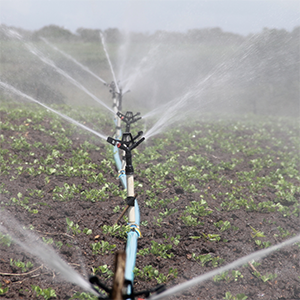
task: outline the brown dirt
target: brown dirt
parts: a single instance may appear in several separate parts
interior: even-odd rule
[[[274,236],[272,233],[279,225],[293,234],[299,233],[299,218],[294,216],[286,218],[279,212],[270,213],[240,210],[229,211],[213,209],[219,207],[224,196],[214,199],[206,195],[206,200],[213,213],[202,218],[203,225],[192,227],[185,226],[180,220],[180,214],[191,201],[199,199],[199,193],[189,193],[174,184],[173,174],[167,175],[168,184],[166,189],[156,196],[160,199],[168,199],[178,195],[179,201],[169,204],[168,209],[177,208],[177,212],[165,218],[161,227],[152,225],[153,218],[159,216],[159,210],[150,208],[144,204],[143,198],[147,197],[145,193],[151,183],[139,175],[139,170],[145,167],[135,165],[136,180],[144,185],[137,189],[142,221],[148,221],[148,225],[141,228],[143,236],[138,242],[138,249],[150,247],[152,239],[159,243],[171,243],[165,240],[164,233],[170,236],[180,235],[180,244],[174,245],[169,253],[175,254],[172,258],[166,259],[152,255],[137,256],[136,265],[140,270],[147,265],[151,265],[161,273],[168,274],[169,268],[178,268],[178,278],[169,278],[167,286],[173,286],[214,269],[210,262],[203,266],[192,258],[192,252],[197,255],[206,254],[224,259],[224,265],[260,249],[251,238],[251,226],[265,233],[272,245],[281,242],[284,238]],[[92,202],[81,200],[78,195],[68,202],[53,201],[53,190],[55,186],[60,186],[64,183],[81,185],[81,190],[100,187],[97,183],[87,183],[85,176],[74,176],[68,177],[49,175],[50,182],[45,183],[45,174],[32,176],[24,172],[14,180],[9,180],[15,172],[12,168],[7,175],[1,175],[1,182],[10,193],[1,195],[2,207],[6,209],[6,214],[13,217],[24,226],[32,225],[36,234],[41,237],[52,238],[63,243],[62,249],[56,249],[61,257],[80,273],[85,276],[91,272],[91,268],[106,264],[112,269],[114,254],[94,255],[90,246],[93,242],[103,240],[116,245],[117,251],[125,248],[125,239],[102,234],[102,225],[112,225],[119,215],[112,211],[116,205],[124,207],[124,201],[118,196],[110,195],[108,200]],[[253,275],[253,271],[248,264],[238,269],[244,277],[232,280],[216,282],[209,280],[175,298],[180,299],[222,299],[229,290],[233,296],[243,292],[250,299],[300,299],[300,248],[295,245],[273,253],[261,261],[257,269],[261,274],[276,273],[278,278],[265,282]],[[0,246],[0,273],[10,273],[14,275],[0,275],[2,288],[9,287],[9,291],[0,297],[10,299],[29,299],[36,298],[31,286],[36,284],[42,288],[52,287],[56,292],[57,299],[70,299],[75,291],[83,291],[76,286],[66,282],[57,274],[45,266],[30,274],[23,276],[20,270],[10,265],[10,259],[34,262],[32,270],[44,264],[14,243],[10,247]],[[23,135],[29,141],[39,141],[44,144],[52,144],[57,141],[49,135],[28,126],[26,133],[14,131],[8,129],[1,132],[5,140],[9,140],[10,136]],[[10,205],[12,196],[16,198],[18,193],[29,198],[29,204],[42,202],[48,205],[37,205],[38,213],[34,215],[19,205]],[[62,161],[72,157],[72,150],[78,150],[88,136],[75,133],[68,137],[73,141],[72,148],[65,151]],[[100,150],[88,150],[92,162],[98,166],[95,172],[100,172],[101,160],[107,159],[105,147],[99,142]],[[81,229],[86,228],[92,229],[93,235],[80,234],[74,235],[67,231],[66,216],[79,225]],[[212,161],[230,161],[232,156],[217,149],[211,155],[199,147],[199,154],[207,157]],[[144,281],[137,278],[134,285],[137,291],[157,286],[155,279]],[[192,239],[191,236],[201,236],[204,233],[219,233],[222,237],[219,242],[211,242],[205,239]],[[230,220],[232,226],[238,229],[221,232],[213,224],[221,220]],[[228,178],[235,178],[235,172],[246,170],[250,166],[239,164],[239,169],[222,171],[219,176],[224,175]],[[227,191],[218,182],[210,181],[206,185],[214,194]],[[44,194],[42,199],[28,194],[28,188],[43,190]],[[36,148],[32,159],[48,156],[47,150]],[[187,157],[192,153],[181,151],[178,160],[179,164],[188,164]],[[161,151],[162,157],[167,156],[170,150],[176,152],[176,141]],[[108,172],[104,175],[108,182],[118,183],[116,173]],[[20,151],[10,148],[9,144],[2,143],[3,147],[7,146],[10,152],[20,156],[26,155]],[[270,200],[275,198],[274,190],[267,190],[266,197]],[[102,281],[111,286],[112,280],[99,275]],[[43,126],[49,129],[49,123],[46,119]],[[1,120],[5,121],[6,115],[2,113]],[[23,124],[25,120],[19,120],[15,123]],[[141,152],[147,145],[141,145]],[[262,200],[257,196],[256,202]],[[147,146],[151,145],[151,140]],[[154,162],[159,162],[160,158]]]

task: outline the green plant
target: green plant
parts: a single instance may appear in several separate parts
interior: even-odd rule
[[[192,258],[197,261],[201,261],[200,262],[203,267],[206,263],[211,262],[213,267],[217,267],[220,264],[224,262],[224,259],[223,259],[219,257],[213,257],[209,254],[205,254],[196,256],[195,253],[192,253]]]
[[[177,269],[170,268],[167,275],[165,275],[161,273],[156,269],[151,266],[153,265],[147,265],[141,270],[135,267],[134,270],[134,274],[142,280],[147,281],[145,280],[150,280],[155,279],[159,285],[160,284],[165,283],[171,277],[175,278],[178,276],[178,272]]]
[[[92,233],[92,229],[84,228],[83,233],[88,234],[86,235],[91,235]]]
[[[188,214],[200,217],[206,216],[212,213],[212,210],[208,208],[207,203],[204,199],[201,199],[200,202],[196,201],[192,201],[190,202],[190,206],[186,206],[185,209],[184,214]],[[202,194],[200,197],[202,196],[203,198]]]
[[[51,288],[43,289],[36,285],[32,285],[32,289],[35,293],[36,292],[37,297],[42,296],[47,300],[51,298],[55,298],[57,297],[54,289]]]
[[[26,272],[33,267],[33,265],[30,261],[26,262],[26,263],[19,260],[16,261],[11,258],[10,261],[10,265],[13,266],[14,266],[21,269],[23,271],[21,272]]]
[[[190,215],[186,216],[181,216],[181,218],[184,224],[188,226],[192,226],[203,225],[203,222],[198,221],[197,218],[193,217]]]
[[[125,239],[127,238],[127,235],[130,230],[130,226],[128,225],[121,225],[115,224],[111,226],[109,225],[103,225],[102,228],[103,234],[110,234],[108,235],[119,237]]]
[[[254,271],[253,274],[254,275],[258,278],[262,280],[264,282],[266,282],[270,280],[270,281],[276,278],[277,278],[277,274],[275,274],[269,273],[265,275],[261,275],[258,271]]]
[[[56,186],[53,191],[53,200],[66,201],[68,201],[74,198],[75,194],[78,194],[80,191],[80,186],[75,187],[77,186],[75,184],[69,185],[68,183],[64,183],[63,187]]]
[[[152,245],[150,251],[153,255],[158,256],[164,258],[170,258],[174,256],[174,254],[172,253],[166,253],[173,248],[171,244],[160,244],[152,240],[151,243]]]
[[[215,226],[221,229],[220,230],[220,231],[224,231],[230,229],[231,227],[231,225],[229,221],[225,221],[225,222],[221,220],[218,222],[214,223]]]
[[[120,211],[120,207],[118,204],[113,210],[114,213],[118,213]]]
[[[213,279],[215,282],[224,281],[228,282],[232,281],[236,281],[240,278],[243,278],[243,276],[240,271],[234,270],[232,270],[231,275],[232,276],[228,275],[229,272],[227,271],[215,276]]]
[[[98,267],[92,268],[92,271],[95,276],[100,270],[101,274],[104,274],[106,278],[109,278],[113,276],[114,275],[113,271],[110,270],[107,264]]]
[[[207,234],[207,235],[203,233],[202,232],[203,237],[212,242],[219,241],[220,241],[221,238],[219,234]]]
[[[231,292],[227,292],[225,293],[225,297],[223,297],[223,299],[230,300],[245,300],[249,297],[244,294],[243,293],[239,294],[238,294],[235,296],[232,295]]]
[[[214,282],[225,281],[227,282],[230,281],[231,277],[228,275],[228,271],[226,271],[222,273],[217,275],[214,278],[213,276],[213,280]]]
[[[252,231],[251,235],[254,240],[256,237],[265,237],[264,232],[261,232],[257,230],[251,226],[249,227],[253,230]]]
[[[75,236],[76,235],[80,233],[81,233],[81,229],[80,231],[79,226],[80,225],[76,224],[67,217],[66,219],[68,230],[71,230]]]
[[[0,243],[8,247],[10,247],[11,243],[12,245],[12,240],[10,236],[8,235],[10,234],[2,234],[0,231]]]
[[[162,224],[163,219],[160,215],[160,217],[155,217],[154,215],[153,220],[154,218],[154,222],[156,222],[156,225],[160,227],[161,227],[161,222]]]
[[[81,292],[76,292],[70,299],[70,300],[74,299],[79,300],[77,299],[82,300],[98,300],[98,297],[88,293],[83,292],[79,293]]]
[[[137,256],[138,255],[144,256],[149,254],[150,252],[149,248],[144,248],[146,249],[142,249],[137,252]]]
[[[56,241],[55,244],[58,249],[59,249],[63,246],[63,242],[61,241]]]
[[[116,247],[116,245],[110,245],[109,242],[101,240],[103,241],[91,244],[93,254],[99,254],[103,255],[105,254],[112,253],[113,251]]]
[[[53,238],[48,238],[42,237],[43,242],[47,244],[51,244],[50,245],[54,243],[54,242]]]
[[[0,295],[3,295],[8,292],[9,288],[10,287],[6,287],[4,288],[2,287],[2,283],[0,283]]]

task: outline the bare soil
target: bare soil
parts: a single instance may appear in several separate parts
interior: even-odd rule
[[[211,262],[204,265],[192,258],[192,252],[197,255],[206,254],[224,259],[224,265],[260,249],[251,238],[251,226],[267,235],[270,242],[274,245],[284,240],[281,236],[276,237],[272,232],[279,226],[288,230],[291,235],[299,233],[299,218],[295,216],[285,217],[279,212],[263,212],[239,210],[228,211],[215,209],[223,201],[222,197],[215,199],[207,198],[208,206],[213,209],[213,213],[202,218],[203,225],[187,226],[180,220],[180,214],[191,201],[199,199],[199,193],[186,193],[184,189],[173,184],[174,179],[172,174],[167,175],[167,189],[158,194],[159,199],[180,198],[177,202],[171,203],[168,209],[177,208],[178,212],[165,218],[161,227],[152,224],[154,217],[159,217],[159,210],[150,208],[144,204],[143,198],[147,197],[144,192],[149,188],[150,183],[140,175],[138,170],[146,167],[142,165],[134,165],[136,172],[136,180],[144,185],[137,189],[142,221],[148,221],[148,225],[141,227],[142,237],[138,242],[138,249],[150,247],[153,240],[162,244],[171,242],[166,240],[164,234],[171,236],[181,235],[179,245],[173,245],[169,252],[175,255],[167,259],[152,255],[137,256],[136,265],[140,270],[147,265],[151,265],[161,273],[168,274],[169,268],[177,268],[178,276],[168,278],[167,287],[178,284],[214,269]],[[49,175],[50,182],[45,182],[45,174],[32,176],[25,172],[17,176],[15,180],[10,180],[15,173],[13,168],[5,175],[1,175],[1,182],[10,193],[1,195],[1,207],[5,209],[7,216],[11,216],[26,227],[33,225],[34,231],[39,237],[52,238],[63,243],[62,249],[55,249],[64,260],[85,277],[91,274],[91,268],[107,264],[113,271],[114,255],[110,253],[103,255],[93,255],[91,246],[94,242],[103,240],[116,245],[116,250],[126,249],[124,239],[103,234],[101,227],[105,225],[112,225],[120,214],[112,211],[118,204],[121,208],[126,205],[120,197],[111,195],[108,200],[95,202],[80,200],[78,195],[68,202],[53,201],[53,189],[65,183],[81,185],[82,190],[100,187],[97,183],[88,183],[84,177],[68,177]],[[180,299],[224,299],[226,292],[230,291],[233,296],[243,293],[250,299],[300,299],[300,247],[294,245],[275,252],[260,261],[260,265],[255,268],[262,274],[277,274],[277,278],[265,282],[255,276],[250,265],[246,265],[238,269],[244,277],[216,282],[209,280],[173,298]],[[49,269],[43,263],[14,243],[9,247],[0,244],[0,280],[2,288],[9,287],[9,291],[0,297],[10,299],[29,299],[36,298],[31,285],[37,285],[45,289],[49,287],[54,289],[58,299],[70,299],[76,291],[83,292],[80,288],[61,279],[60,275]],[[44,132],[35,130],[28,126],[26,133],[8,129],[1,132],[7,142],[11,136],[23,136],[29,141],[39,141],[44,144],[54,144],[56,140]],[[12,205],[10,198],[17,198],[18,192],[29,198],[29,203],[45,203],[37,205],[38,213],[34,215],[19,205]],[[64,152],[63,160],[72,157],[72,150],[77,151],[88,136],[75,133],[70,138],[74,144]],[[74,235],[68,231],[66,221],[67,216],[81,227],[92,229],[93,235],[80,234]],[[22,274],[21,270],[9,264],[11,258],[25,262],[30,261],[34,263],[32,270],[43,266],[30,274]],[[209,157],[210,161],[219,160],[230,161],[231,155],[218,148],[210,155],[200,148],[198,154]],[[100,165],[103,159],[107,159],[104,145],[99,142],[100,150],[88,150],[93,163]],[[148,289],[157,285],[156,279],[144,280],[136,278],[134,287],[136,291]],[[210,241],[203,238],[193,240],[190,236],[202,236],[202,233],[218,233],[222,236],[220,242]],[[219,232],[214,224],[221,220],[229,220],[236,229]],[[237,171],[247,170],[248,166],[240,164],[239,169],[222,171],[227,178],[235,178]],[[207,182],[207,186],[215,195],[224,188],[215,181]],[[41,190],[45,193],[42,199],[28,194],[28,188]],[[187,157],[192,153],[181,151],[178,160],[179,164],[188,164]],[[47,150],[36,148],[31,159],[47,156]],[[176,152],[176,141],[162,150],[160,154],[167,156],[170,150]],[[117,173],[108,172],[104,177],[109,181],[118,184]],[[27,155],[20,150],[16,150],[3,143],[3,147],[7,146],[10,153],[19,157]],[[98,273],[99,279],[111,287],[112,279]],[[267,190],[266,196],[270,201],[276,197],[273,190]],[[51,121],[45,119],[42,125],[47,129]],[[17,124],[24,124],[25,119],[13,121]],[[3,112],[1,117],[2,123],[7,117]],[[139,151],[143,151],[146,145],[141,144]],[[198,127],[205,131],[200,122]],[[151,146],[151,140],[146,146]],[[126,224],[123,219],[120,224]],[[182,127],[182,131],[189,129]],[[262,200],[257,197],[256,202]]]

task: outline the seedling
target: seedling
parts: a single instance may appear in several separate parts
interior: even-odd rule
[[[0,244],[2,244],[8,247],[10,247],[11,243],[12,245],[12,240],[10,236],[7,234],[2,234],[0,231]]]
[[[70,299],[70,300],[74,299],[79,300],[77,299],[82,300],[96,300],[100,299],[98,297],[91,294],[90,294],[83,292],[79,293],[81,292],[76,292]]]
[[[91,235],[92,233],[92,229],[84,228],[83,233],[88,234],[86,235]]]
[[[37,297],[42,296],[47,300],[51,298],[55,298],[57,297],[54,289],[51,288],[43,289],[36,285],[32,285],[32,290],[36,292]]]
[[[238,294],[235,296],[232,295],[231,292],[227,292],[225,293],[225,297],[223,297],[223,299],[230,300],[245,300],[249,297],[244,294],[243,293],[239,294]]]
[[[113,251],[116,247],[116,245],[110,245],[109,242],[101,240],[103,241],[91,244],[93,254],[96,255],[96,254],[100,254],[102,255],[112,253]]]
[[[0,283],[0,295],[3,295],[8,292],[9,288],[10,287],[6,287],[4,288],[2,287],[2,283]]]
[[[229,221],[225,221],[225,222],[221,220],[221,221],[214,223],[214,225],[219,228],[220,228],[220,231],[224,231],[230,229],[231,225]]]
[[[21,269],[23,271],[21,272],[26,272],[33,267],[33,265],[30,261],[26,262],[27,263],[17,260],[19,261],[16,261],[11,258],[10,261],[10,265],[13,266],[14,266]]]
[[[207,254],[196,256],[195,253],[192,253],[192,258],[196,260],[196,261],[200,261],[202,266],[203,266],[207,263],[211,261],[213,267],[217,267],[219,263],[220,264],[224,262],[224,259],[222,259],[219,257],[213,257],[209,254]]]
[[[114,224],[113,226],[105,225],[102,226],[103,235],[104,234],[108,234],[112,236],[115,236],[120,237],[125,239],[127,236],[128,230],[129,232],[130,226],[128,225],[122,225]]]
[[[227,271],[215,276],[214,279],[213,277],[214,282],[224,281],[228,282],[232,281],[236,281],[240,278],[243,278],[243,276],[240,271],[236,270],[232,270],[231,275],[232,276],[228,275],[229,272]]]
[[[103,265],[98,267],[92,268],[93,275],[95,275],[98,273],[96,272],[101,272],[101,274],[102,274],[107,278],[108,278],[112,277],[114,273],[109,269],[108,265],[104,264],[106,265]]]
[[[175,278],[178,276],[178,272],[177,269],[170,268],[168,272],[168,275],[165,275],[161,273],[156,269],[151,266],[153,265],[147,265],[149,266],[145,266],[142,270],[140,270],[137,268],[134,269],[134,274],[142,280],[145,281],[154,279],[156,280],[158,284],[166,283],[169,278],[171,277]]]
[[[68,230],[71,230],[72,231],[74,235],[76,235],[82,232],[81,231],[79,228],[79,226],[80,225],[76,224],[67,217],[66,220],[68,228]]]
[[[254,233],[251,233],[252,238],[259,237],[265,237],[264,233],[257,230],[251,226],[250,226],[253,232]]]

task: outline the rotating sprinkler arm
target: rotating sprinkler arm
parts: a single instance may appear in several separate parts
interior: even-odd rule
[[[136,122],[142,118],[143,117],[137,117],[141,114],[139,112],[134,115],[133,114],[131,111],[127,111],[125,115],[118,111],[117,114],[117,115],[120,119],[126,123],[126,132],[130,132],[130,125]]]
[[[129,168],[128,170],[128,174],[126,171],[126,175],[130,175],[133,174],[132,157],[131,151],[137,147],[139,145],[145,140],[145,137],[142,138],[137,141],[136,141],[143,133],[143,131],[139,131],[137,135],[133,138],[131,134],[132,133],[127,133],[127,132],[123,134],[122,141],[109,137],[107,138],[107,142],[125,151],[126,164]],[[132,171],[129,170],[132,168]]]

